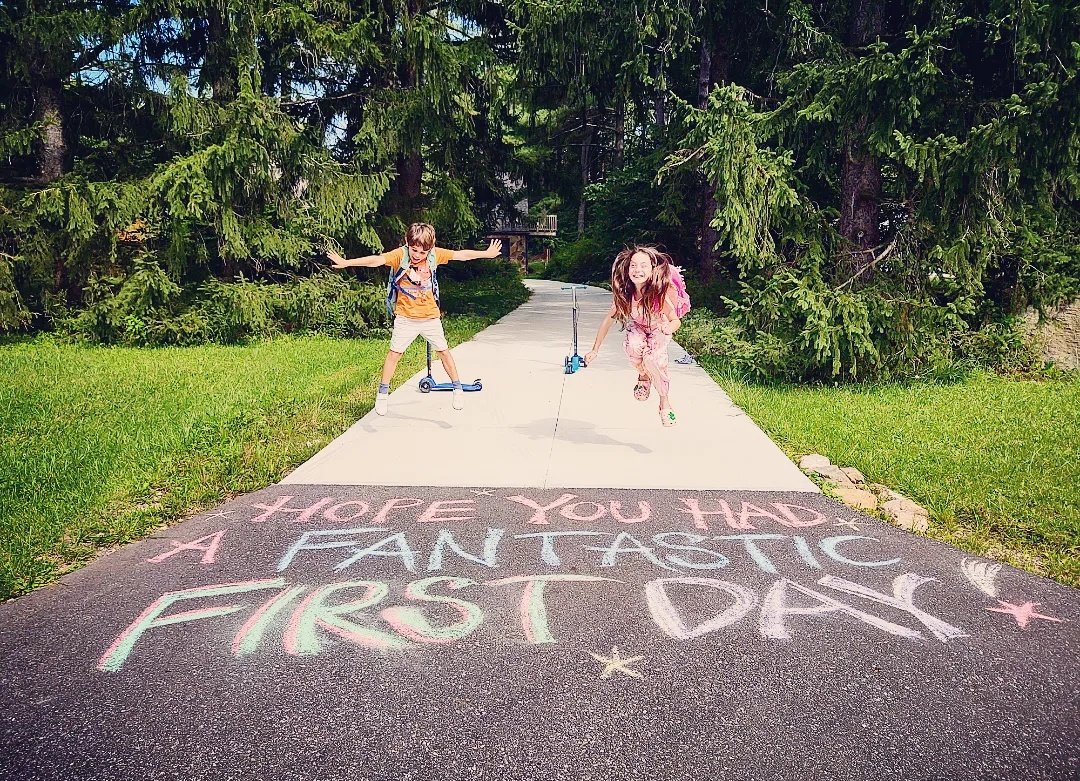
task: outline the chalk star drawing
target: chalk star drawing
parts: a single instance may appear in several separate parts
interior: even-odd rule
[[[228,515],[234,514],[236,511],[223,511],[219,510],[217,512],[203,516],[203,519],[206,520],[217,518],[226,519]]]
[[[1012,615],[1022,629],[1026,628],[1032,618],[1037,618],[1059,623],[1064,622],[1064,619],[1052,617],[1035,612],[1034,608],[1041,603],[1026,602],[1019,606],[1002,600],[998,600],[1001,607],[997,608],[991,607],[986,608],[990,611],[1003,613]]]
[[[643,678],[642,674],[638,671],[629,668],[628,666],[645,658],[642,656],[635,656],[626,658],[622,658],[616,645],[612,649],[610,658],[590,653],[593,658],[606,666],[600,676],[603,679],[610,678],[615,671],[620,672],[628,676],[638,678]]]
[[[471,490],[474,495],[494,496],[494,491],[488,490]]]
[[[857,532],[861,532],[860,528],[855,521],[851,520],[845,520],[837,518],[835,525],[840,525],[848,527],[852,529]]]
[[[966,579],[982,592],[991,597],[997,598],[996,578],[1001,569],[1001,564],[964,558],[961,563],[961,568]]]

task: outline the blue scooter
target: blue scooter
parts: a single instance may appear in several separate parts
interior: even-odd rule
[[[573,354],[566,357],[564,361],[564,374],[572,374],[587,365],[583,357],[578,354],[578,316],[577,289],[588,289],[583,285],[562,286],[561,290],[571,290],[573,298]]]
[[[433,391],[453,391],[453,383],[449,381],[440,383],[435,380],[432,374],[432,353],[430,344],[425,342],[426,349],[427,371],[427,375],[419,381],[419,388],[421,392],[426,393]],[[476,379],[474,383],[461,383],[462,390],[468,392],[482,391],[482,384],[480,379]]]

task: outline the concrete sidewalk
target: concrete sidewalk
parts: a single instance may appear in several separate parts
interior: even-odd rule
[[[594,364],[570,376],[562,372],[563,358],[571,351],[571,297],[559,282],[528,280],[533,296],[526,304],[453,351],[463,380],[483,379],[483,391],[466,394],[466,409],[453,411],[449,392],[420,393],[418,374],[406,381],[390,396],[390,414],[382,418],[371,412],[281,482],[288,484],[598,488],[713,489],[817,492],[816,487],[699,366],[675,363],[685,352],[673,343],[671,350],[672,404],[679,416],[678,425],[665,429],[659,422],[656,396],[642,404],[631,397],[636,376],[623,355],[620,332],[614,327]],[[579,352],[584,356],[611,301],[610,293],[598,287],[579,292]],[[440,366],[435,366],[436,379],[446,380]]]

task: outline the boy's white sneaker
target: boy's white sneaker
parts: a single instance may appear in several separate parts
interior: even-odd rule
[[[452,392],[452,405],[454,410],[461,410],[464,406],[464,390],[456,388]]]
[[[376,413],[381,416],[384,416],[388,414],[388,402],[389,394],[377,393],[375,401],[374,409]]]

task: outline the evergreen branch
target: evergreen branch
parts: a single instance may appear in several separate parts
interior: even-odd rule
[[[75,60],[72,66],[72,73],[77,73],[87,67],[96,60],[103,53],[114,45],[112,41],[103,41],[85,52]]]
[[[362,91],[353,91],[349,92],[321,96],[316,96],[277,101],[279,106],[285,106],[308,105],[325,102],[331,102],[353,97],[361,97],[369,94]]]
[[[870,248],[849,254],[853,255],[870,254],[873,259],[843,283],[836,288],[838,290],[845,288],[866,272],[872,269],[882,260],[893,252],[897,245],[897,236],[889,244],[878,256],[873,254],[877,248]]]

